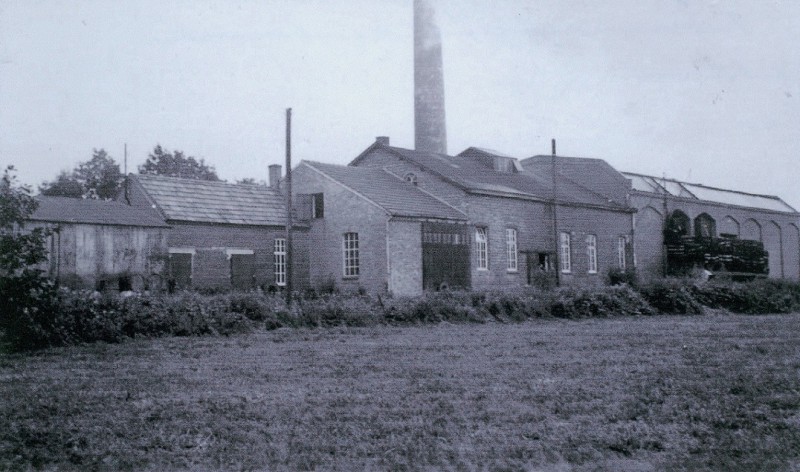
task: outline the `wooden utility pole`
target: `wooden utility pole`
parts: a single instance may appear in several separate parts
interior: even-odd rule
[[[292,296],[292,275],[293,271],[292,256],[292,194],[291,165],[291,108],[287,108],[286,111],[286,198],[286,216],[287,220],[286,225],[286,278],[285,293],[287,306],[291,304]]]
[[[557,206],[557,196],[556,153],[556,140],[552,138],[551,143],[552,150],[551,155],[552,187],[552,202],[553,224],[553,230],[555,250],[554,257],[554,266],[556,278],[556,286],[559,286],[561,281],[561,261],[559,233],[558,229]]]

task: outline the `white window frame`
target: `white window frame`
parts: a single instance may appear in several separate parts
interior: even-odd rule
[[[281,287],[286,286],[286,238],[276,238],[275,237],[273,247],[274,278],[275,285]]]
[[[625,236],[619,236],[618,241],[618,264],[620,269],[625,270],[627,265],[626,257],[627,237]]]
[[[507,272],[518,272],[518,253],[517,230],[513,228],[506,228],[507,261]]]
[[[587,272],[590,274],[596,274],[598,271],[597,248],[597,237],[593,234],[586,235],[587,262]]]
[[[477,265],[477,270],[489,270],[488,236],[488,231],[486,227],[476,227],[475,235],[476,243]]]
[[[560,232],[560,248],[559,261],[560,269],[562,273],[571,273],[571,237],[570,233],[566,232]]]
[[[346,278],[358,278],[360,274],[359,234],[356,232],[348,232],[343,234],[343,276]]]

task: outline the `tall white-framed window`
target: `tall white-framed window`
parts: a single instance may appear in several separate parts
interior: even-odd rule
[[[487,228],[483,227],[477,227],[475,235],[476,241],[476,247],[478,270],[488,270],[488,239]]]
[[[562,232],[560,235],[560,268],[562,273],[571,273],[571,238],[570,234],[566,232]]]
[[[276,238],[274,241],[274,249],[273,253],[274,259],[274,281],[277,286],[286,286],[286,239],[282,238]]]
[[[506,228],[507,262],[507,272],[516,272],[518,269],[518,253],[517,234],[517,230],[512,228]]]
[[[626,269],[626,258],[627,236],[619,236],[618,241],[618,265],[620,269]]]
[[[588,264],[587,272],[591,274],[596,274],[598,270],[597,261],[597,239],[595,235],[589,234],[586,238],[586,244]]]
[[[360,272],[359,249],[359,237],[357,232],[349,232],[344,234],[343,239],[343,252],[344,276],[352,278],[358,277]]]

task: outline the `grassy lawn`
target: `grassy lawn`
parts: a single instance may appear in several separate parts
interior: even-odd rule
[[[159,470],[185,469],[490,470],[800,470],[800,336],[798,315],[745,316],[711,315],[702,317],[660,317],[573,321],[546,320],[517,324],[451,325],[313,330],[282,330],[225,338],[173,338],[50,350],[33,355],[0,355],[0,469]]]

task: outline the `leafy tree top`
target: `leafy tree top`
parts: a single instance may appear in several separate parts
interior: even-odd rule
[[[157,144],[153,151],[149,156],[146,162],[138,168],[139,173],[146,174],[167,176],[212,181],[220,181],[213,167],[206,164],[203,159],[197,160],[191,156],[185,156],[182,151],[177,151],[171,152],[163,148]]]
[[[88,161],[80,163],[72,172],[62,171],[53,182],[44,182],[39,189],[43,195],[79,198],[112,199],[117,195],[124,177],[121,172],[119,165],[107,153],[104,149],[93,149],[93,157]]]

